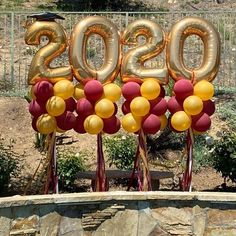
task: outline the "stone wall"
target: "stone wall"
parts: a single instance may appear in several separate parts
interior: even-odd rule
[[[0,198],[0,236],[4,236],[15,235],[20,236],[24,235],[33,236],[87,236],[91,235],[98,236],[157,236],[177,235],[236,236],[236,194],[216,193],[155,192],[108,192],[106,193],[87,193],[37,196],[17,196],[5,198]]]

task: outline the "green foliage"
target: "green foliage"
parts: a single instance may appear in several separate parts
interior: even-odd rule
[[[113,137],[112,138],[108,137],[104,139],[104,144],[106,149],[106,153],[108,157],[109,164],[111,165],[113,164],[119,169],[125,170],[134,168],[133,167],[133,162],[136,154],[137,144],[135,137],[132,135],[117,135]]]
[[[66,11],[103,11],[107,10],[114,11],[129,11],[148,10],[147,6],[142,2],[143,1],[137,0],[132,2],[128,0],[107,1],[103,0],[98,1],[96,0],[90,0],[86,1],[82,0],[58,0],[56,3],[58,9],[60,9]]]
[[[68,190],[73,189],[75,180],[77,179],[77,173],[80,171],[85,171],[87,168],[85,164],[86,154],[84,153],[74,153],[63,151],[65,152],[59,152],[58,155],[58,160],[57,167],[59,179],[59,185],[63,188]]]
[[[168,85],[164,87],[166,92],[166,96],[167,96],[171,97],[173,94],[172,95],[173,91],[172,93],[173,89],[175,83],[174,80],[170,78]]]
[[[195,136],[193,151],[193,155],[194,163],[193,165],[194,171],[199,171],[201,167],[203,167],[212,166],[212,162],[213,162],[211,155],[209,151],[210,149],[209,145],[207,145],[206,139],[212,139],[211,137],[207,137],[204,135],[197,135],[199,136]]]
[[[18,155],[11,150],[11,146],[4,146],[1,142],[0,145],[0,193],[1,195],[6,193],[8,190],[9,185],[12,177],[16,177],[19,171],[19,159]]]
[[[223,178],[227,179],[227,178],[234,182],[236,182],[236,133],[228,133],[224,132],[222,135],[221,139],[216,141],[214,145],[212,153],[213,159],[213,165],[216,170],[221,173]]]
[[[217,106],[217,112],[219,116],[220,119],[227,122],[229,126],[232,130],[236,130],[236,115],[235,117],[236,111],[236,104],[235,100],[232,99],[231,101],[229,100],[224,103]]]

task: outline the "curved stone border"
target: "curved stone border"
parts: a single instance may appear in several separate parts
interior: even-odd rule
[[[68,205],[76,203],[77,204],[85,204],[89,202],[117,201],[133,201],[156,200],[183,201],[196,201],[221,203],[231,203],[236,205],[236,194],[234,193],[203,192],[171,192],[167,191],[133,192],[118,191],[114,192],[103,192],[81,193],[63,194],[43,195],[21,196],[18,195],[10,197],[0,198],[0,208],[3,208],[17,206],[35,205],[46,204],[64,204]]]

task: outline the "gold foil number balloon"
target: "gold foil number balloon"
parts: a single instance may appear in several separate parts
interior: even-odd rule
[[[177,80],[179,76],[183,75],[187,78],[191,78],[194,71],[194,77],[196,81],[204,80],[212,81],[217,74],[219,68],[220,60],[220,37],[214,26],[209,22],[201,18],[195,17],[187,17],[174,24],[169,35],[167,47],[167,63],[169,72],[173,79]],[[184,43],[187,37],[194,34],[198,35],[203,42],[204,46],[204,55],[202,63],[200,67],[192,70],[186,67],[184,63],[183,54]]]
[[[139,77],[143,79],[148,78],[153,78],[157,79],[159,83],[165,84],[168,83],[168,76],[166,67],[162,68],[146,68],[144,65],[145,62],[150,59],[155,57],[162,52],[165,46],[165,34],[161,27],[154,22],[146,19],[142,19],[134,22],[128,25],[122,36],[122,43],[125,45],[134,45],[135,47],[131,49],[125,54],[122,62],[121,73],[122,78],[123,82],[129,81],[133,77]],[[138,45],[138,37],[142,35],[146,38],[146,43],[143,45]]]
[[[47,78],[50,82],[54,83],[58,81],[63,79],[67,79],[72,80],[71,66],[58,67],[56,68],[51,68],[50,64],[52,60],[60,55],[66,50],[67,44],[67,39],[66,34],[63,28],[59,23],[52,21],[36,21],[28,27],[25,36],[25,40],[26,44],[31,45],[39,45],[41,37],[44,36],[48,37],[49,42],[45,47],[40,48],[32,60],[29,71],[28,78],[28,84],[35,84],[39,79],[43,77]]]
[[[71,36],[71,42],[69,51],[70,57],[70,62],[74,75],[79,82],[83,82],[87,78],[95,78],[102,83],[107,83],[113,81],[119,72],[121,56],[120,53],[120,36],[117,28],[115,24],[105,18],[101,16],[91,16],[93,17],[88,17],[82,20],[75,26]],[[89,38],[93,34],[98,34],[103,38],[105,46],[105,57],[104,62],[101,68],[97,69],[92,69],[88,64],[86,56],[87,42]]]

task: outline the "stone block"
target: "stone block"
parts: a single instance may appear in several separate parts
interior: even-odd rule
[[[59,231],[58,236],[78,236],[83,235],[83,229],[81,221],[81,219],[77,218],[62,217],[60,223]]]
[[[132,210],[123,210],[125,211],[120,211],[113,217],[103,222],[92,235],[95,236],[122,236],[132,236],[137,235],[138,225],[138,211]]]
[[[45,236],[58,236],[60,226],[61,216],[57,212],[53,212],[51,213],[46,215],[41,218],[40,225],[40,235]]]
[[[10,227],[11,219],[10,219],[6,217],[0,217],[0,236],[8,236],[10,233]]]
[[[154,217],[157,221],[158,225],[166,232],[170,234],[177,235],[193,235],[192,230],[192,209],[188,208],[180,208],[180,209],[172,207],[168,207],[166,208],[160,208],[152,209],[152,213],[151,211],[152,217]]]

